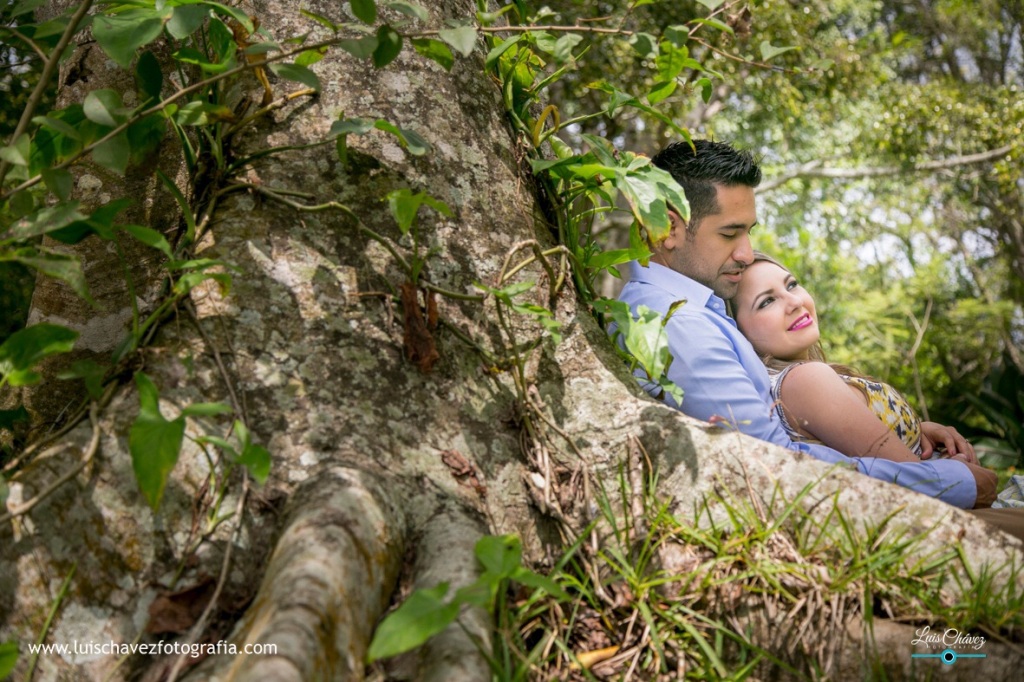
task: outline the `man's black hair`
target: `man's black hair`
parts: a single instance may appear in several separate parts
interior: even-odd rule
[[[717,213],[720,209],[717,200],[717,189],[714,185],[755,187],[761,182],[762,176],[758,162],[749,151],[737,149],[726,143],[702,139],[693,139],[693,147],[687,142],[677,142],[669,145],[653,157],[652,162],[658,167],[670,173],[682,187],[690,205],[690,218],[687,229],[691,235],[705,216]]]

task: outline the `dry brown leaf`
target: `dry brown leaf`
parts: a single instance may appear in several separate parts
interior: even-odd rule
[[[439,357],[434,340],[423,314],[419,301],[418,290],[413,284],[407,282],[401,285],[401,295],[403,307],[404,327],[404,347],[407,358],[416,364],[423,373],[429,373]]]
[[[458,478],[461,484],[469,486],[482,497],[486,496],[486,488],[482,483],[476,467],[466,458],[455,450],[446,450],[442,452],[442,461],[449,469],[454,477]]]
[[[611,646],[596,650],[581,652],[576,655],[580,666],[588,670],[593,666],[614,656],[620,649],[620,645]],[[577,666],[574,662],[571,667],[575,669]]]
[[[156,597],[149,607],[149,620],[146,627],[146,632],[151,634],[160,633],[184,633],[198,620],[212,597],[216,584],[211,577],[195,585],[175,592],[163,592]]]

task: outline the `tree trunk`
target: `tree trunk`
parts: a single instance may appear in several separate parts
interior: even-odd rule
[[[324,88],[317,98],[297,100],[236,139],[238,157],[270,147],[294,148],[253,162],[246,178],[252,191],[231,193],[221,202],[195,257],[221,259],[235,267],[226,297],[211,282],[199,287],[136,362],[157,383],[165,417],[195,402],[230,402],[274,459],[270,478],[260,487],[233,472],[223,499],[216,497],[220,467],[188,439],[156,514],[146,505],[133,476],[127,433],[138,410],[137,392],[129,379],[92,423],[85,421],[25,464],[11,484],[7,510],[13,510],[88,457],[88,466],[38,504],[0,527],[0,639],[23,643],[17,676],[28,668],[27,642],[90,643],[168,640],[274,644],[273,655],[143,656],[43,654],[38,661],[37,679],[114,679],[191,674],[194,679],[360,679],[374,625],[395,595],[445,580],[458,587],[476,578],[473,544],[483,533],[518,533],[531,566],[549,567],[564,549],[565,533],[578,532],[592,519],[598,481],[615,497],[620,466],[635,471],[639,441],[659,476],[659,491],[684,518],[709,500],[703,524],[725,513],[717,491],[755,500],[770,512],[780,498],[796,499],[807,484],[820,481],[799,505],[823,520],[836,505],[868,526],[896,512],[891,523],[919,533],[937,524],[919,551],[923,554],[963,539],[973,560],[1004,567],[1020,556],[1007,539],[969,516],[931,500],[693,420],[642,395],[590,315],[564,286],[553,303],[565,337],[523,355],[523,380],[467,344],[464,336],[497,357],[511,357],[513,344],[541,336],[541,328],[525,318],[507,320],[515,339],[498,322],[493,303],[437,296],[442,324],[433,332],[438,360],[426,373],[402,346],[413,308],[392,303],[406,277],[391,251],[367,236],[367,229],[386,236],[407,259],[412,243],[400,234],[382,197],[394,190],[424,191],[452,207],[452,218],[422,210],[417,225],[423,250],[431,250],[424,276],[432,285],[461,294],[479,294],[473,283],[495,284],[510,253],[515,264],[532,253],[523,242],[553,243],[520,150],[505,121],[500,92],[483,71],[482,50],[447,71],[407,50],[380,71],[336,49],[314,67]],[[471,636],[454,626],[394,669],[395,678],[483,680],[490,673]],[[339,115],[387,120],[423,135],[434,150],[415,157],[382,130],[349,137],[349,162],[342,165],[331,144],[295,150],[323,140]],[[280,39],[318,29],[290,3],[270,2],[260,12],[261,25]],[[352,211],[299,212],[266,192],[312,191],[315,203],[338,202]],[[475,4],[463,0],[429,1],[431,27],[473,13]],[[189,418],[187,435],[232,438],[227,418]],[[516,281],[534,281],[536,303],[548,307],[549,275],[536,261],[517,274]],[[482,611],[464,616],[466,630],[485,643],[490,624]],[[342,21],[340,4],[314,0],[303,7]],[[163,201],[156,183],[146,182],[147,201]],[[278,80],[275,95],[295,86]],[[49,310],[38,300],[38,320]]]

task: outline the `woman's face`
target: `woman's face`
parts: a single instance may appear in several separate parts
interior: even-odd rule
[[[797,281],[791,273],[770,262],[758,261],[747,268],[742,277],[737,294],[733,300],[737,325],[759,354],[772,356],[781,360],[794,360],[807,359],[809,349],[818,341],[820,333],[818,328],[814,301],[810,295]]]

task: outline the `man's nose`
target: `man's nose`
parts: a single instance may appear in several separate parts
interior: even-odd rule
[[[747,266],[751,265],[754,259],[754,255],[751,243],[748,234],[744,234],[740,239],[740,242],[732,254],[734,259],[738,262],[742,263]]]

